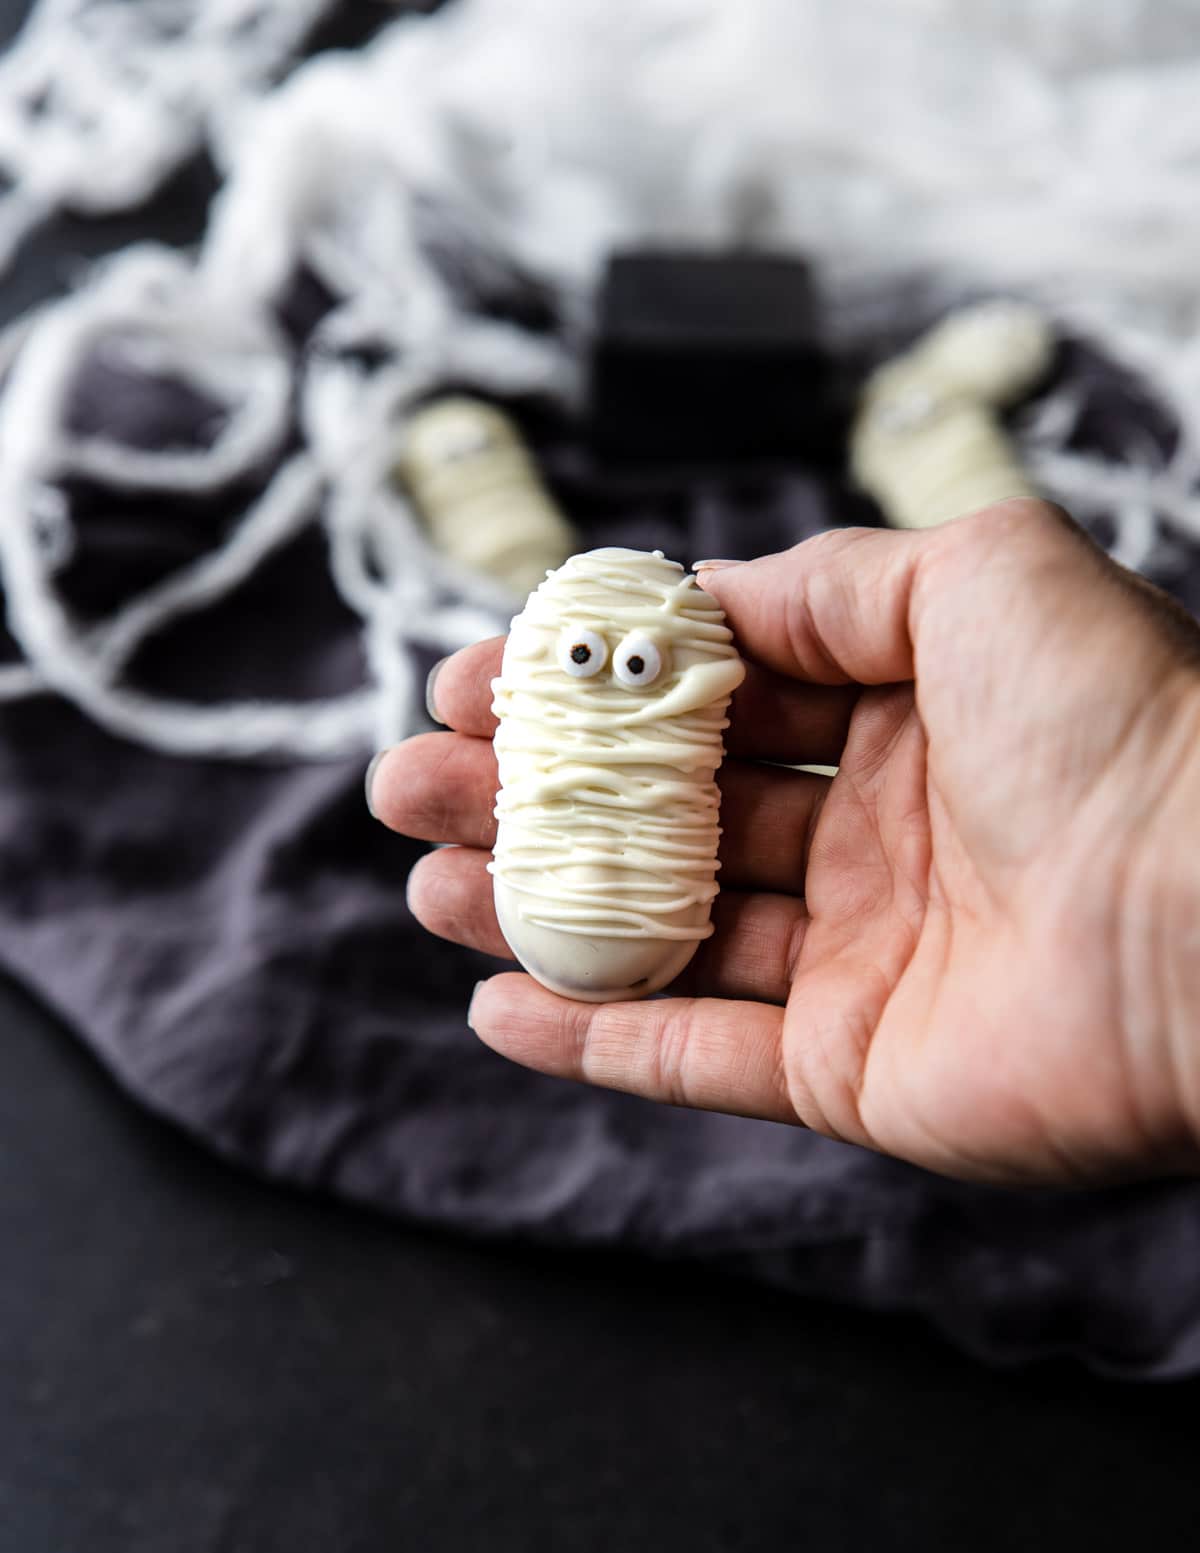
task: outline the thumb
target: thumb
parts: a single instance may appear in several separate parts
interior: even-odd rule
[[[912,597],[921,559],[927,553],[932,535],[924,532],[893,532],[861,528],[833,530],[816,536],[784,552],[741,563],[697,563],[697,581],[723,608],[740,647],[750,658],[785,675],[820,684],[887,684],[913,678],[913,651],[910,627]]]

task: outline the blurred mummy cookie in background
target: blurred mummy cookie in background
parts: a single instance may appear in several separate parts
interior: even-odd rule
[[[428,402],[407,420],[397,471],[437,546],[455,561],[486,574],[521,596],[569,555],[575,543],[571,528],[547,490],[513,420],[492,404],[458,395]]]
[[[1036,307],[1013,301],[994,301],[968,307],[949,315],[907,353],[876,370],[864,388],[851,437],[851,468],[858,481],[877,501],[892,525],[910,528],[930,527],[1003,498],[1038,495],[1001,421],[1002,412],[1030,393],[1048,372],[1056,345],[1050,323]]]
[[[709,911],[718,890],[719,792],[713,776],[722,760],[727,701],[745,674],[721,609],[681,566],[658,553],[607,547],[573,557],[544,580],[513,624],[493,690],[500,788],[496,806],[498,832],[491,869],[499,924],[514,955],[542,984],[564,996],[595,1002],[641,997],[659,990],[680,973],[712,929]]]

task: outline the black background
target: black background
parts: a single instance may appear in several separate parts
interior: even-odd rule
[[[981,1370],[908,1321],[830,1309],[680,1267],[453,1242],[248,1180],[133,1109],[70,1038],[16,989],[0,992],[0,1553],[360,1553],[451,1550],[874,1549],[878,1550],[1171,1547],[1195,1543],[1194,1484],[1200,1384],[1139,1388],[1100,1383],[1060,1364],[1007,1374]],[[2,294],[5,315],[68,282],[83,258],[145,233],[185,242],[200,230],[212,174],[197,160],[146,213],[99,222],[59,221],[30,245]],[[353,41],[396,10],[371,2],[346,7],[321,40]],[[7,3],[0,16],[10,27],[24,6]]]

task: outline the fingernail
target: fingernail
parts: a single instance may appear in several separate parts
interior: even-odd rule
[[[448,658],[444,657],[433,665],[427,677],[425,691],[425,700],[427,712],[430,719],[441,726],[446,726],[437,710],[435,698],[435,685],[437,677]]]
[[[702,571],[712,571],[730,568],[742,564],[741,560],[717,558],[719,559],[708,559],[696,561],[693,565],[693,572],[698,574]]]
[[[466,1021],[469,1027],[473,1032],[477,1033],[475,1025],[473,1021],[473,1011],[476,999],[479,993],[480,989],[486,985],[486,980],[481,980],[475,984],[467,1010]]]
[[[377,752],[372,758],[366,770],[364,787],[365,791],[366,806],[372,818],[378,818],[372,800],[372,790],[373,782],[378,766],[389,750],[385,749]]]

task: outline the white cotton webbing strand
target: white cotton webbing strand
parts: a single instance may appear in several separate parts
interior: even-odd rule
[[[0,201],[0,268],[7,262],[25,235],[45,217],[61,209],[101,214],[133,208],[147,199],[215,130],[215,116],[233,114],[244,97],[259,94],[276,78],[318,19],[332,8],[333,0],[148,0],[39,0],[15,43],[0,60],[0,164],[9,188]]]
[[[390,485],[385,453],[395,433],[386,401],[334,419],[349,434],[326,440],[319,421],[309,429],[308,449],[284,462],[220,547],[129,601],[111,620],[84,630],[53,591],[54,564],[66,547],[46,524],[52,515],[65,522],[65,511],[50,504],[57,479],[101,470],[118,489],[194,492],[244,476],[280,445],[290,426],[287,350],[264,315],[234,312],[194,286],[191,265],[168,251],[143,247],[102,271],[90,288],[49,311],[39,334],[15,355],[0,420],[0,537],[11,629],[35,670],[7,669],[0,676],[0,695],[9,698],[39,688],[59,691],[108,728],[172,753],[319,758],[346,754],[407,731],[416,696],[406,643],[414,636],[446,652],[494,628],[508,600],[485,581],[458,575],[432,552]],[[219,601],[320,514],[328,531],[334,581],[367,624],[367,650],[377,685],[331,701],[207,706],[152,698],[119,685],[120,674],[143,641],[176,617]],[[142,365],[229,403],[230,417],[207,453],[147,452],[67,433],[66,400],[81,360],[105,337],[124,342],[133,328],[151,332],[154,350],[142,353]],[[432,578],[452,605],[431,606],[424,584]]]
[[[926,312],[909,320],[916,336],[940,304],[983,293],[1024,294],[1132,369],[1180,429],[1170,454],[1139,444],[1118,462],[1081,454],[1069,444],[1079,407],[1066,389],[1036,401],[1015,431],[1022,462],[1037,486],[1082,513],[1111,516],[1121,559],[1147,565],[1177,536],[1200,537],[1200,205],[1192,195],[1200,148],[1200,48],[1192,0],[748,0],[639,0],[458,0],[431,18],[401,17],[362,52],[319,57],[275,85],[325,0],[40,0],[19,42],[0,63],[0,263],[47,211],[133,208],[204,143],[226,180],[196,258],[145,246],[111,257],[71,295],[0,340],[12,376],[0,405],[0,563],[12,627],[28,663],[0,669],[0,695],[54,688],[109,728],[166,750],[229,756],[337,757],[411,730],[420,714],[412,646],[444,651],[503,625],[515,600],[436,551],[392,479],[409,406],[450,378],[489,393],[536,391],[569,406],[580,402],[578,334],[604,253],[624,243],[753,244],[801,249],[816,262],[831,341],[867,346],[916,273],[927,278]],[[309,521],[324,525],[334,583],[361,620],[371,685],[329,705],[195,706],[138,695],[121,678],[135,650],[179,613],[215,602]],[[73,620],[54,584],[72,542],[70,511],[55,492],[71,472],[120,491],[161,492],[164,523],[176,493],[214,491],[278,458],[299,419],[301,445],[231,529],[228,544],[93,627]],[[178,378],[226,408],[223,431],[210,448],[145,451],[69,431],[62,414],[83,361],[98,354],[151,377]],[[420,237],[431,206],[496,261],[536,275],[569,321],[566,344],[470,314],[445,282]],[[302,264],[336,299],[307,352],[292,354],[271,323],[273,305]],[[374,371],[355,364],[361,343],[383,359]]]

